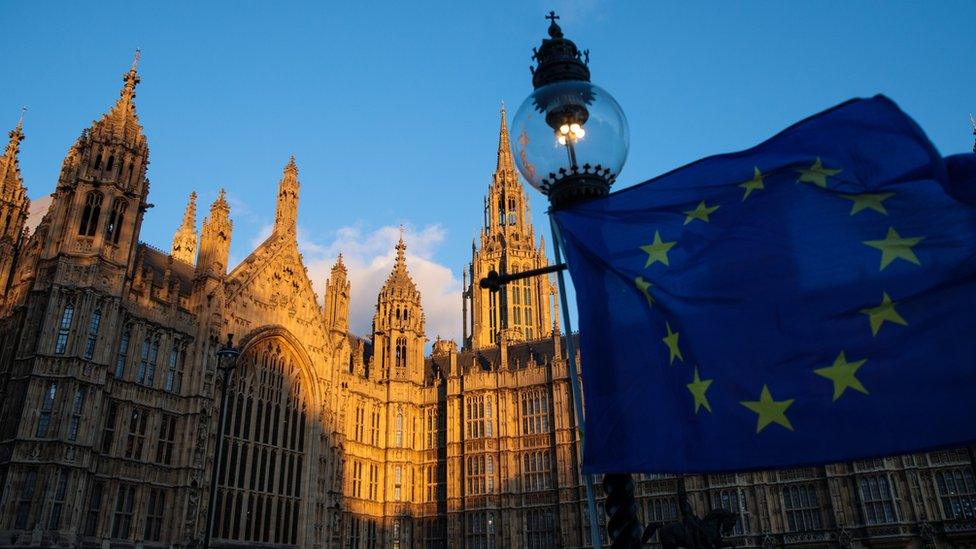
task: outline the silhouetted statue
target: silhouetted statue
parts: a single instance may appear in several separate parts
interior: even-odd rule
[[[703,519],[696,516],[689,503],[682,478],[678,484],[678,495],[680,511],[680,520],[668,523],[652,523],[647,526],[642,537],[644,544],[648,541],[656,531],[659,535],[659,540],[665,549],[718,549],[729,545],[723,544],[722,537],[731,535],[738,517],[733,513],[724,509],[716,509],[709,511]]]

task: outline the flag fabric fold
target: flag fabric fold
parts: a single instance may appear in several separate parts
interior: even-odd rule
[[[586,417],[584,471],[672,473],[747,470],[844,461],[976,442],[976,154],[942,157],[917,125],[890,100],[880,96],[845,103],[796,124],[750,150],[703,159],[646,182],[555,213],[577,295]]]

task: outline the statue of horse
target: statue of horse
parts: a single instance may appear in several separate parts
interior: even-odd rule
[[[729,546],[723,543],[722,538],[731,534],[738,518],[736,514],[724,509],[711,510],[702,520],[690,513],[686,513],[683,520],[669,523],[655,523],[647,526],[642,537],[642,542],[647,543],[656,531],[659,535],[659,540],[665,549],[718,549]]]

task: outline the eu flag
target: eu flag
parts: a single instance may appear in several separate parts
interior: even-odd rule
[[[703,159],[641,184],[555,213],[578,299],[586,420],[584,470],[588,472],[708,472],[796,466],[918,451],[976,442],[976,154],[943,158],[915,123],[886,97],[848,102],[798,123],[750,150]]]

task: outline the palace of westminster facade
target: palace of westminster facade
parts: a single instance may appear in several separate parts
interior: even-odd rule
[[[377,298],[371,335],[359,338],[348,331],[350,284],[340,255],[318,300],[296,245],[299,175],[292,158],[279,181],[274,232],[238,266],[227,265],[233,221],[222,191],[197,231],[193,194],[168,254],[139,241],[140,229],[148,205],[148,146],[133,103],[139,76],[133,66],[116,103],[69,147],[48,211],[32,233],[25,230],[29,202],[17,163],[23,123],[13,130],[0,162],[0,547],[199,547],[207,516],[215,443],[222,447],[213,545],[227,547],[474,547],[585,547],[589,539],[584,486],[579,471],[580,449],[554,287],[547,277],[530,278],[494,295],[476,283],[492,269],[510,272],[546,266],[546,253],[534,234],[524,190],[513,165],[503,110],[496,171],[484,202],[484,225],[463,280],[463,344],[437,339],[428,357],[421,296],[409,273],[402,240],[397,244],[395,265]],[[722,505],[740,516],[732,542],[742,546],[945,547],[976,542],[976,489],[966,449],[809,468],[686,478],[691,505],[700,511]],[[675,477],[637,474],[635,481],[642,522],[676,519]],[[219,384],[215,352],[232,333],[241,352],[230,381],[223,441],[216,441]]]

